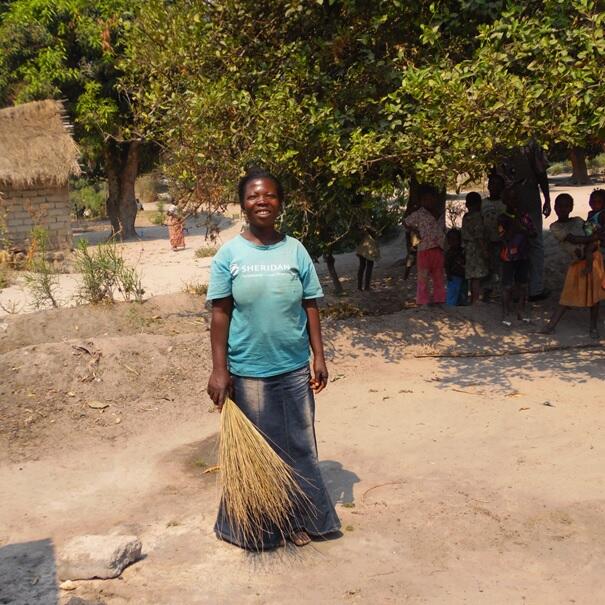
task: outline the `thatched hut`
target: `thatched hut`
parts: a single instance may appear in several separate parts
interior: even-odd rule
[[[79,151],[70,134],[62,103],[46,99],[0,110],[0,248],[7,245],[22,247],[27,245],[33,228],[38,226],[47,230],[50,247],[54,249],[71,247],[72,241],[68,187],[68,176],[81,172],[78,163]]]

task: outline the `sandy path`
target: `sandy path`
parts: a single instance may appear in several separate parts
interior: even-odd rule
[[[391,364],[365,350],[357,361],[342,356],[332,361],[333,376],[340,376],[319,399],[317,429],[323,470],[343,523],[343,537],[307,548],[253,556],[215,540],[211,530],[218,497],[214,479],[192,466],[192,459],[211,459],[218,417],[214,414],[182,419],[170,426],[148,431],[120,447],[91,446],[84,458],[79,452],[0,469],[0,484],[12,486],[4,497],[0,522],[5,540],[12,543],[48,537],[58,546],[68,537],[81,532],[136,532],[142,537],[146,559],[125,571],[122,580],[78,582],[77,595],[102,598],[110,605],[129,603],[163,605],[214,603],[471,603],[596,603],[604,599],[605,513],[602,383],[603,352],[574,352],[487,359],[406,359]]]

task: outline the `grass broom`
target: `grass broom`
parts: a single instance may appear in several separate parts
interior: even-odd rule
[[[292,532],[292,512],[302,507],[311,510],[312,504],[295,479],[295,472],[274,450],[259,431],[229,397],[222,408],[219,454],[223,504],[228,521],[242,543],[255,545],[263,543],[263,534],[269,527],[276,528],[284,538]]]

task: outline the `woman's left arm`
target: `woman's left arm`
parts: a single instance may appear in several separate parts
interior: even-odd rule
[[[326,366],[321,329],[319,310],[315,299],[304,299],[302,302],[307,318],[307,327],[309,335],[310,345],[313,352],[313,377],[311,381],[311,388],[315,393],[319,393],[327,386],[328,376],[328,371]]]

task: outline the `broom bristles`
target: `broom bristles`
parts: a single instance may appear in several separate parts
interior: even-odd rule
[[[292,515],[295,509],[312,511],[312,504],[296,480],[294,471],[274,450],[260,432],[231,399],[227,399],[222,409],[219,451],[219,463],[221,474],[223,506],[230,526],[237,534],[237,538],[246,544],[262,544],[263,533],[270,529],[277,530],[284,536],[293,532]]]

